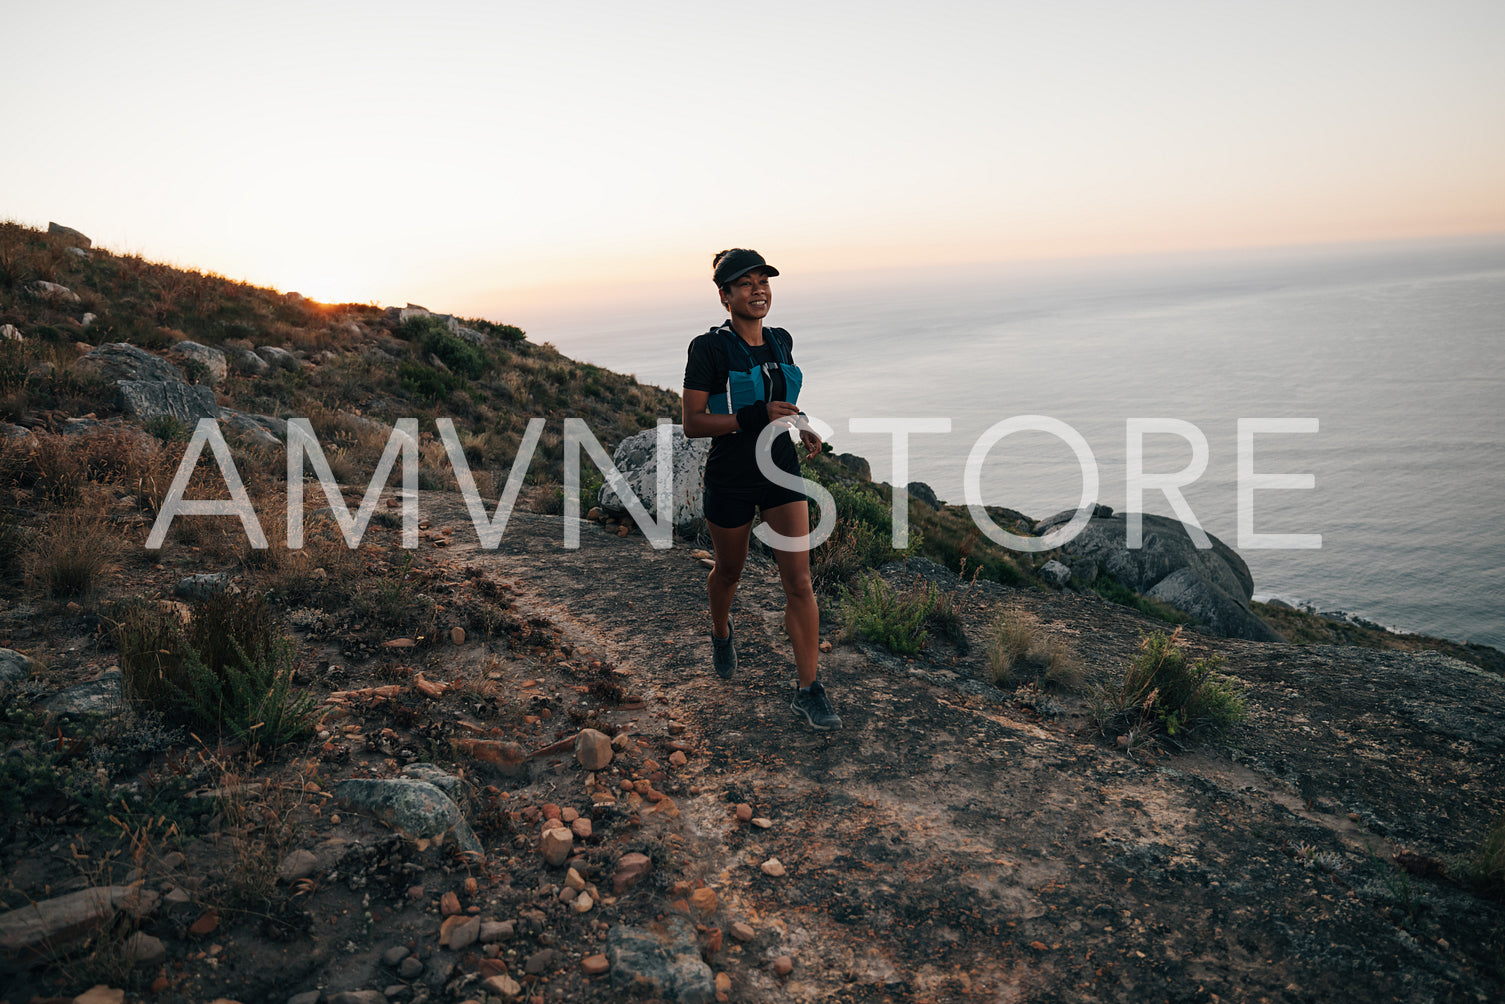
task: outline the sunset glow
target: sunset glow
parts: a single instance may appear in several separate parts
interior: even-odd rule
[[[762,4],[753,11],[691,4],[519,4],[271,3],[249,8],[174,2],[12,5],[1,109],[19,143],[0,163],[0,214],[37,226],[56,218],[110,247],[333,300],[408,302],[514,321],[529,302],[587,296],[597,280],[633,283],[701,275],[711,252],[732,243],[775,249],[789,267],[813,273],[865,268],[1495,232],[1505,230],[1505,67],[1494,48],[1505,33],[1505,8],[1490,2],[1269,4],[937,4]]]

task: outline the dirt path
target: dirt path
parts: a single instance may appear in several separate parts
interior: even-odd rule
[[[685,872],[716,887],[725,916],[756,916],[761,933],[748,954],[797,960],[785,982],[759,964],[740,969],[732,999],[829,1001],[1494,1000],[1505,988],[1505,910],[1440,878],[1409,873],[1390,859],[1404,848],[1415,873],[1473,846],[1505,807],[1505,684],[1442,657],[1195,639],[1249,686],[1251,718],[1226,747],[1203,746],[1179,755],[1125,753],[1090,732],[1082,699],[1061,699],[1059,714],[1044,716],[986,685],[981,643],[964,656],[943,645],[935,659],[903,660],[863,646],[838,645],[821,669],[845,725],[838,734],[812,734],[787,709],[794,668],[781,634],[782,598],[771,562],[753,557],[737,601],[741,671],[730,684],[710,673],[702,568],[683,543],[666,552],[585,524],[579,550],[562,548],[559,519],[516,513],[496,553],[455,548],[453,556],[518,582],[518,611],[551,620],[571,643],[602,652],[631,673],[647,706],[632,727],[652,738],[675,720],[685,727],[695,794],[679,801]],[[993,588],[968,601],[968,632],[975,640],[1001,604],[1025,609],[1075,644],[1094,677],[1117,672],[1150,622],[1095,598]],[[744,801],[774,824],[765,830],[736,823],[731,808]],[[758,865],[777,856],[788,874],[772,879]]]

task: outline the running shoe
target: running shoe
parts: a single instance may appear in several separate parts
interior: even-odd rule
[[[826,696],[825,690],[820,681],[816,680],[807,688],[797,688],[790,708],[797,714],[804,717],[810,726],[818,730],[833,730],[841,728],[841,719],[833,710]]]

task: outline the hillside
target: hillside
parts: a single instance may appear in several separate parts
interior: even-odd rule
[[[677,396],[563,357],[504,324],[358,305],[325,305],[0,225],[0,321],[22,339],[0,341],[0,491],[0,833],[0,1000],[69,999],[98,984],[156,1001],[791,1000],[825,1001],[1492,1000],[1505,993],[1505,682],[1486,667],[1499,653],[1346,628],[1290,611],[1261,612],[1297,645],[1175,634],[1190,659],[1216,658],[1247,710],[1224,730],[1165,731],[1165,715],[1121,719],[1103,705],[1170,610],[1117,589],[1043,587],[1040,566],[977,541],[962,509],[912,506],[921,541],[907,558],[886,548],[886,487],[865,482],[857,458],[821,457],[814,473],[837,494],[839,534],[814,557],[823,588],[823,670],[846,728],[812,735],[789,716],[781,594],[767,557],[752,558],[738,602],[743,672],[728,684],[709,671],[700,540],[659,552],[614,519],[587,523],[578,551],[561,546],[561,417],[582,416],[605,446],[678,410]],[[138,415],[95,350],[122,341],[178,369],[185,407],[214,407],[272,548],[251,548],[236,517],[178,516],[159,551],[143,546],[188,442],[187,420]],[[285,549],[286,473],[277,420],[308,417],[353,510],[399,417],[419,418],[421,542],[401,548],[397,479],[385,489],[359,548],[348,548],[312,482],[306,548]],[[529,417],[548,418],[521,502],[496,550],[481,549],[434,426],[451,417],[484,497],[496,498]],[[864,599],[925,608],[911,655],[874,642],[861,624]],[[226,497],[207,450],[188,497]]]

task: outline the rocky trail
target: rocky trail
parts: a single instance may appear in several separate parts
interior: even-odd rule
[[[650,711],[632,726],[648,736],[673,721],[694,750],[685,772],[699,794],[680,801],[678,824],[693,877],[716,887],[722,915],[759,918],[733,982],[736,999],[877,1001],[1490,1000],[1502,990],[1502,909],[1431,875],[1440,859],[1470,848],[1505,805],[1505,687],[1498,678],[1441,657],[1197,638],[1194,645],[1225,654],[1227,671],[1249,686],[1251,717],[1226,747],[1195,746],[1181,754],[1120,749],[1092,733],[1082,699],[1021,700],[987,686],[981,631],[1001,605],[1024,609],[1073,643],[1094,677],[1118,673],[1151,623],[1097,598],[989,588],[967,601],[970,655],[933,643],[936,660],[903,660],[866,645],[838,645],[821,667],[845,726],[839,733],[814,734],[787,710],[794,668],[782,635],[782,596],[771,561],[751,559],[737,602],[741,670],[730,684],[710,673],[702,568],[682,545],[662,553],[587,525],[579,551],[559,547],[556,521],[525,516],[488,561],[526,584],[520,603],[635,673]],[[763,830],[735,820],[738,803],[774,824]],[[782,954],[796,963],[782,981],[765,964]],[[785,874],[771,878],[759,866],[775,857]]]

